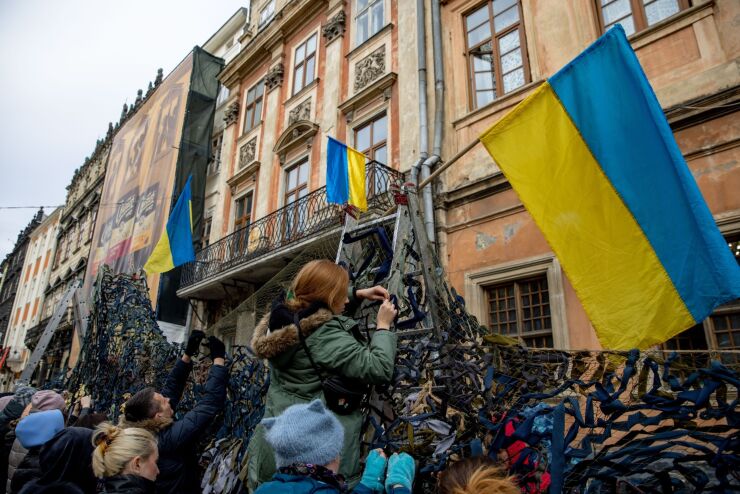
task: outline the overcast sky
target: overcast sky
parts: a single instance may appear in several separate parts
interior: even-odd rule
[[[63,205],[66,198],[66,187],[75,171],[92,152],[97,139],[105,135],[109,121],[117,122],[124,102],[133,103],[137,89],[145,90],[160,66],[167,75],[196,45],[202,45],[239,8],[248,4],[248,0],[129,0],[124,2],[93,0],[0,0],[0,261],[12,250],[18,233],[35,214],[36,209],[1,209],[8,206]]]

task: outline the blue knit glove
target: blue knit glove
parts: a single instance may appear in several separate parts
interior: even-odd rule
[[[385,483],[386,491],[391,493],[394,486],[399,485],[411,490],[415,474],[415,461],[411,456],[405,453],[397,454],[394,453],[388,461],[388,474]]]
[[[367,456],[365,468],[360,483],[369,489],[374,493],[382,493],[384,489],[383,482],[385,475],[387,460],[377,449],[371,451]]]

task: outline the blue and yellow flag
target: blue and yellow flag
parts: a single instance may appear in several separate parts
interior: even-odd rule
[[[615,26],[541,86],[480,137],[552,247],[574,287],[605,349],[646,348],[664,341],[705,319],[718,305],[740,297],[740,270],[719,230],[678,147],[658,101],[620,25]]]
[[[193,246],[192,225],[191,175],[185,184],[166,225],[166,229],[143,268],[148,273],[162,273],[170,270],[177,266],[195,260],[195,254]]]
[[[328,203],[341,204],[348,203],[355,206],[362,211],[367,211],[367,203],[365,183],[366,177],[366,158],[364,154],[328,136],[327,157],[327,174],[326,178],[327,196]]]

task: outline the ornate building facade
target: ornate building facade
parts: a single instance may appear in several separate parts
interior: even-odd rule
[[[325,187],[327,137],[331,136],[365,153],[369,160],[369,175],[383,176],[408,170],[418,160],[419,108],[415,95],[418,91],[416,2],[398,2],[394,0],[354,1],[273,0],[253,2],[249,22],[239,39],[241,50],[218,77],[230,93],[225,107],[220,171],[227,185],[214,212],[208,245],[198,253],[196,262],[186,268],[178,295],[199,301],[201,309],[194,319],[195,326],[217,320],[294,258],[300,250],[339,224],[339,213],[326,204]]]

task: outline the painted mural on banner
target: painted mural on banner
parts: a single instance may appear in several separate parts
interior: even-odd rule
[[[182,133],[193,64],[192,52],[167,77],[157,89],[136,111],[117,133],[112,144],[100,205],[96,221],[89,262],[85,278],[84,294],[89,295],[100,265],[106,264],[116,273],[136,273],[142,268],[165,228],[172,201],[179,147]],[[147,278],[150,298],[155,307],[160,278],[158,274],[152,274]]]

